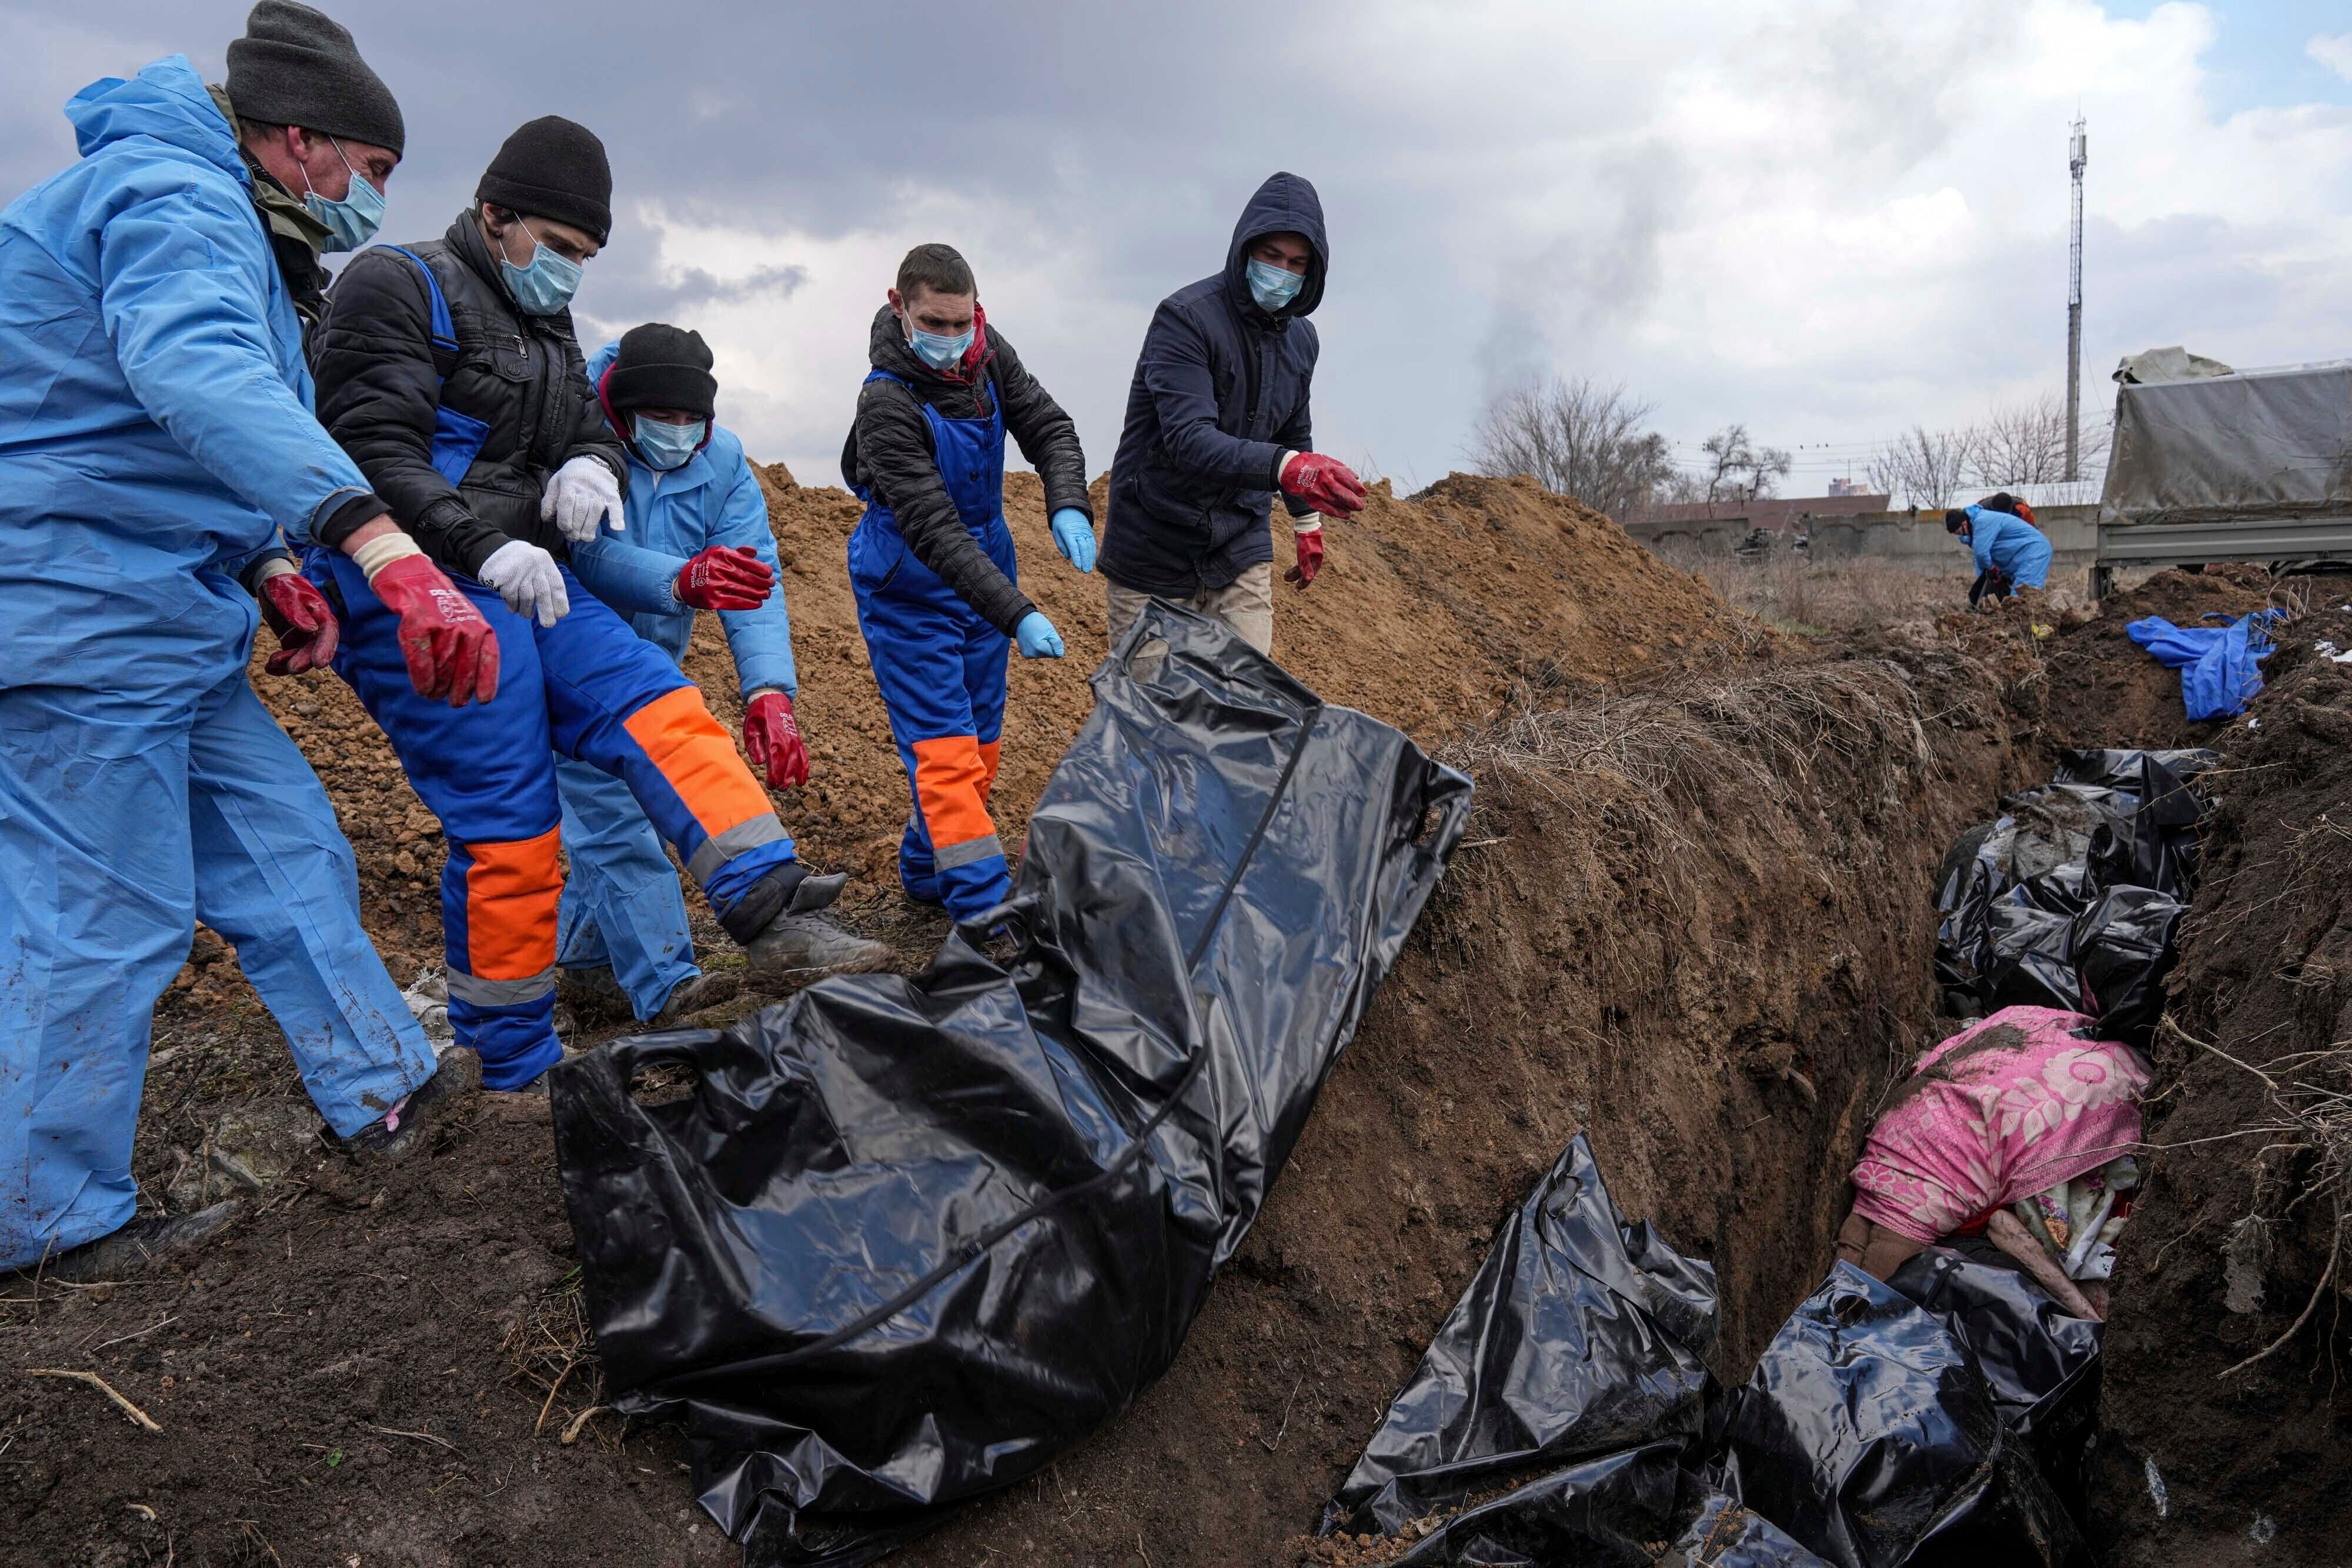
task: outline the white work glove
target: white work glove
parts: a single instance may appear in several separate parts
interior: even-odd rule
[[[541,521],[554,520],[564,539],[583,544],[598,537],[601,524],[609,516],[614,532],[625,531],[623,500],[614,472],[596,457],[583,455],[571,458],[552,475],[541,499]]]
[[[497,591],[515,614],[536,617],[542,627],[551,627],[569,611],[568,596],[557,563],[549,552],[523,540],[509,540],[485,560],[478,575],[482,583]]]

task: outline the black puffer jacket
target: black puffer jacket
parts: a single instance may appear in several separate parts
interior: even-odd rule
[[[1281,454],[1312,449],[1309,392],[1319,347],[1316,329],[1304,319],[1322,298],[1329,254],[1318,196],[1307,180],[1279,172],[1263,183],[1234,227],[1223,271],[1169,296],[1156,312],[1140,351],[1113,471],[1100,563],[1108,578],[1128,589],[1181,597],[1230,585],[1248,568],[1273,559],[1268,517]],[[1303,234],[1314,253],[1299,293],[1276,315],[1258,307],[1245,279],[1248,246],[1258,237],[1281,231]],[[1304,517],[1311,508],[1291,500],[1290,512]]]
[[[1009,636],[1034,606],[997,568],[962,522],[938,471],[931,430],[921,405],[929,404],[949,419],[986,419],[991,393],[1002,403],[1006,432],[1043,479],[1048,513],[1070,507],[1093,518],[1076,424],[1022,363],[1011,345],[989,324],[982,327],[983,353],[978,367],[961,363],[955,376],[938,371],[913,353],[895,314],[885,305],[874,319],[869,338],[869,362],[906,382],[875,379],[862,387],[855,423],[840,461],[845,483],[864,487],[893,512],[912,553],[989,622]]]
[[[327,316],[311,338],[318,417],[360,466],[401,526],[443,567],[476,577],[484,559],[510,538],[528,540],[563,559],[568,553],[554,523],[541,520],[541,496],[551,473],[574,455],[592,455],[611,467],[625,493],[627,476],[624,449],[596,405],[569,313],[536,318],[515,309],[470,210],[440,240],[405,246],[433,268],[452,317],[458,350],[442,384],[431,344],[429,292],[415,263],[386,246],[363,251],[346,267],[331,290]],[[454,486],[432,466],[436,413],[441,404],[487,424],[481,444],[461,483]]]

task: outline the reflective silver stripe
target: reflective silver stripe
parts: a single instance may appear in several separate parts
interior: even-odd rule
[[[706,840],[690,859],[688,870],[698,883],[707,883],[730,858],[758,846],[787,839],[789,835],[781,821],[772,814],[746,821]]]
[[[452,968],[446,976],[449,998],[484,1007],[511,1006],[532,1001],[551,993],[556,986],[556,968],[551,965],[538,975],[521,979],[502,980],[481,978]]]
[[[992,857],[1002,857],[1003,853],[999,838],[993,833],[983,837],[944,847],[934,849],[934,863],[938,870],[944,871],[973,863]]]

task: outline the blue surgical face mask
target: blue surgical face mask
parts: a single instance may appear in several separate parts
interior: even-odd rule
[[[698,420],[682,426],[635,415],[632,422],[635,442],[639,454],[649,466],[661,471],[674,470],[688,462],[703,443],[708,422]]]
[[[519,267],[505,258],[501,241],[500,269],[509,294],[521,312],[534,316],[552,316],[566,309],[581,281],[583,266],[557,254],[552,247],[523,231],[525,237],[534,239],[535,249],[529,265]]]
[[[974,331],[970,327],[959,335],[941,335],[924,331],[907,321],[909,346],[918,356],[937,370],[945,371],[956,364],[969,350],[973,340]]]
[[[1286,268],[1253,258],[1246,265],[1246,280],[1257,305],[1270,314],[1278,312],[1297,295],[1305,280],[1303,275],[1292,273]]]
[[[378,230],[386,204],[383,193],[351,166],[337,141],[328,139],[352,175],[347,198],[338,201],[325,198],[311,188],[305,196],[305,208],[330,230],[330,239],[320,247],[327,252],[354,251],[365,245]],[[306,186],[310,183],[307,171],[303,172]]]

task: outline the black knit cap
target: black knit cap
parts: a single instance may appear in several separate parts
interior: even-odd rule
[[[404,121],[390,89],[362,59],[350,32],[319,11],[291,0],[259,0],[249,14],[246,35],[227,45],[226,93],[241,120],[293,126],[379,146],[399,154],[404,148]]]
[[[610,236],[612,175],[604,143],[585,127],[555,115],[526,122],[506,140],[477,187],[475,201],[491,203],[524,216],[536,216],[572,225],[591,234],[600,246]]]
[[[698,332],[661,323],[648,323],[630,329],[620,338],[617,355],[604,386],[606,399],[615,412],[632,408],[672,409],[698,413],[707,420],[714,417],[717,382],[712,371],[713,356]]]
[[[1969,519],[1965,510],[1957,508],[1946,510],[1945,517],[1945,523],[1948,532],[1956,534],[1960,528],[1968,524]]]

